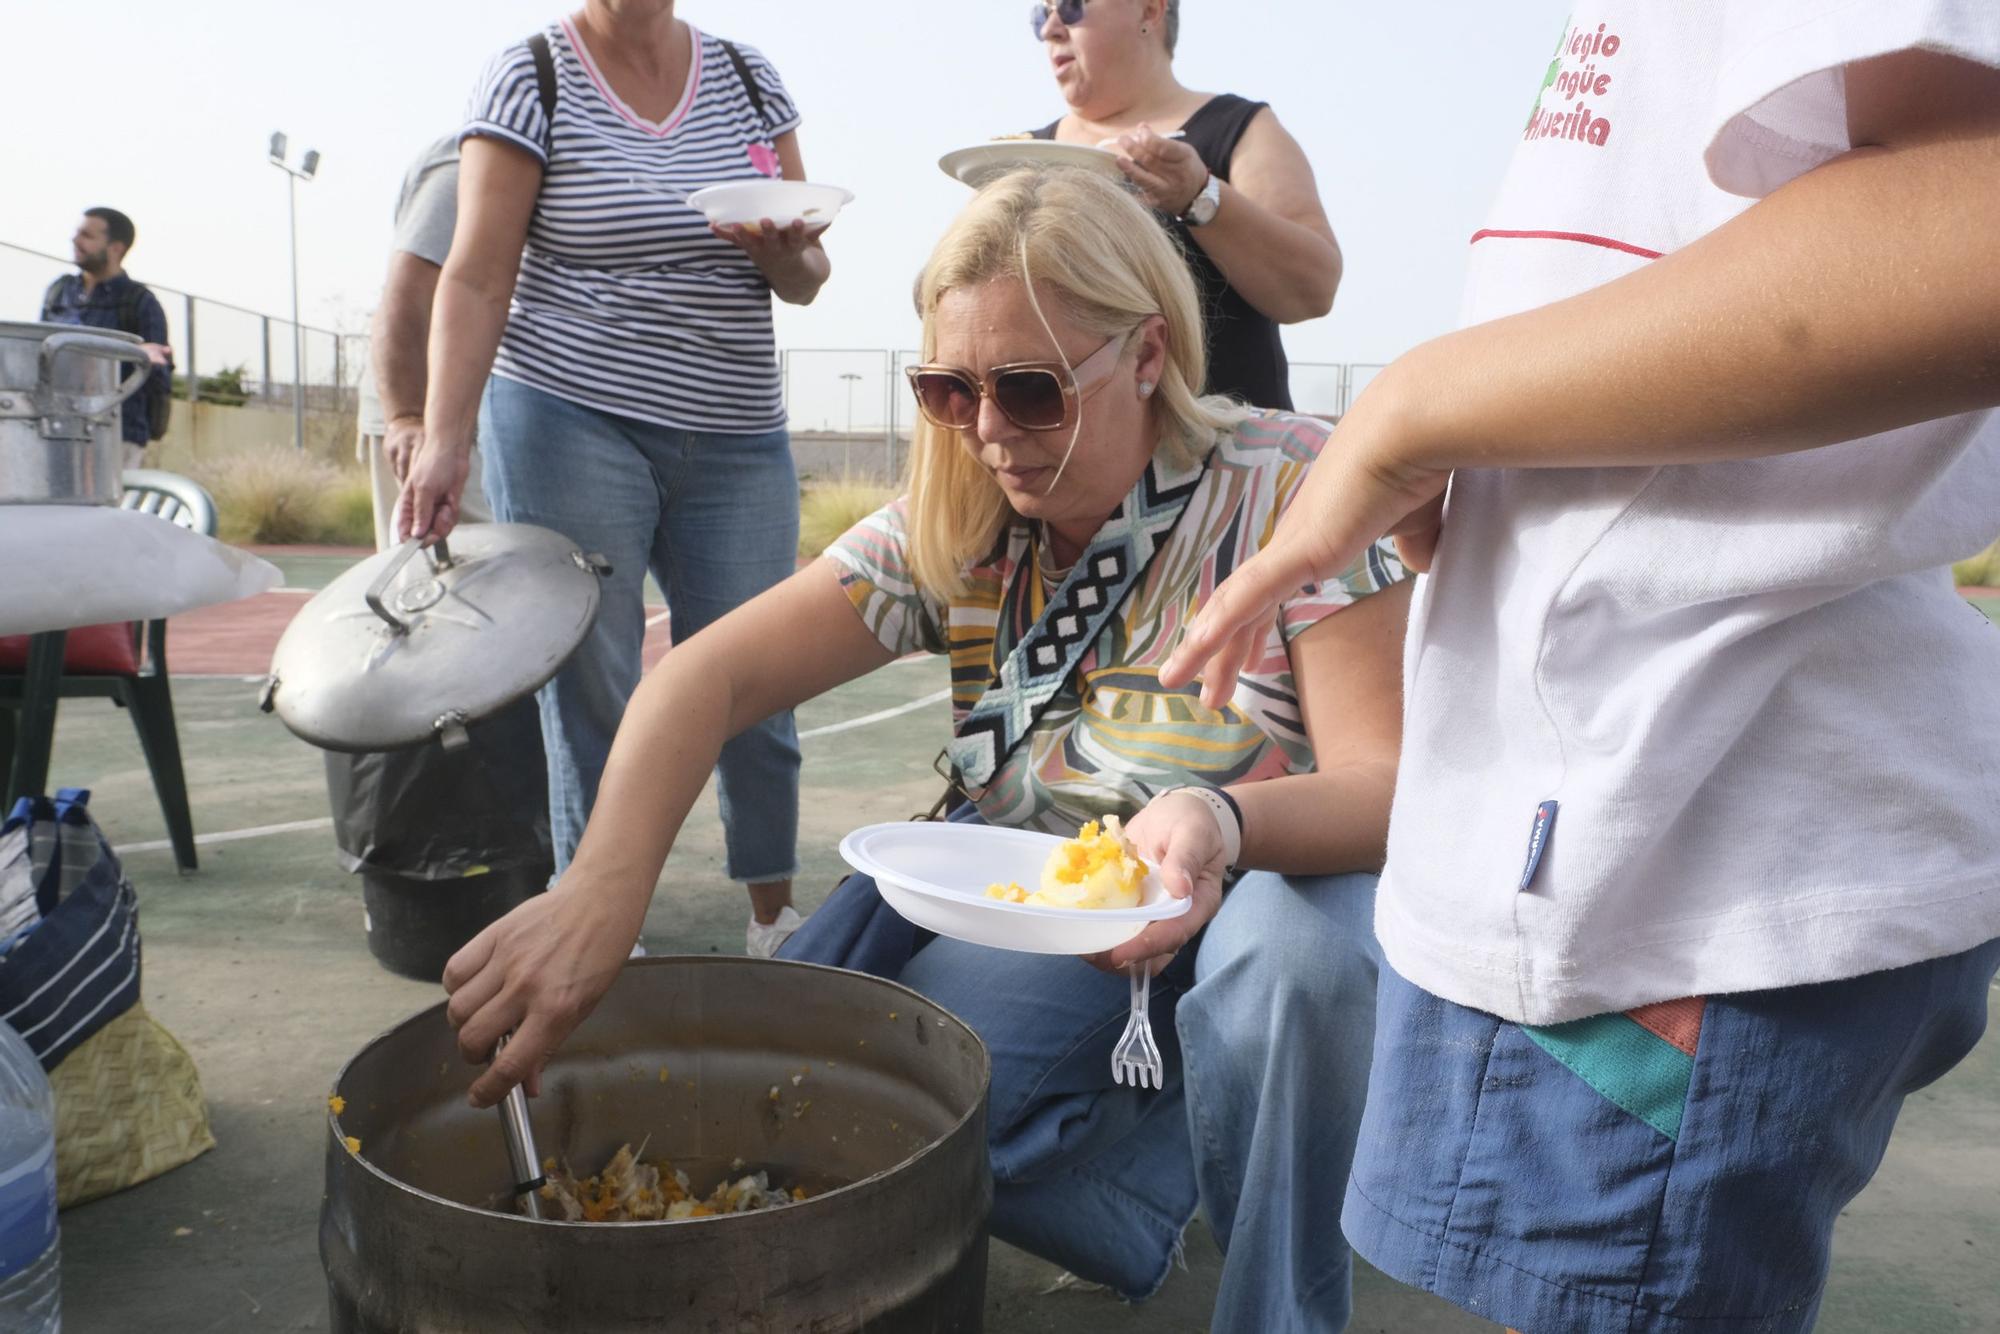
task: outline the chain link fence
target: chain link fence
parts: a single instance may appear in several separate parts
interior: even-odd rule
[[[324,458],[344,457],[352,445],[358,384],[368,356],[368,337],[308,326],[300,332],[304,364],[295,367],[294,327],[287,319],[148,282],[165,309],[175,358],[177,407],[172,438],[197,455],[251,443],[292,443],[294,385],[305,396],[307,447]],[[790,348],[779,351],[783,396],[802,483],[850,480],[893,486],[905,473],[916,412],[903,371],[921,359],[914,349]],[[1298,411],[1337,420],[1380,368],[1376,363],[1292,362],[1291,391]],[[47,284],[75,266],[61,257],[0,241],[0,309],[24,320],[36,318]]]
[[[329,458],[351,448],[357,388],[366,353],[367,337],[307,326],[295,331],[292,321],[146,280],[142,272],[138,276],[162,303],[174,356],[176,406],[169,435],[170,447],[198,455],[248,444],[295,444],[294,396],[303,393],[308,448]],[[0,308],[9,319],[37,320],[46,288],[58,277],[75,269],[70,259],[0,241]]]

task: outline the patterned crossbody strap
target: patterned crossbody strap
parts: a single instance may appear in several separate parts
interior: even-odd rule
[[[1061,688],[1168,540],[1204,475],[1204,465],[1176,471],[1157,457],[1108,521],[1103,525],[1028,632],[1014,645],[993,681],[967,715],[947,749],[958,781],[976,787],[986,786]]]

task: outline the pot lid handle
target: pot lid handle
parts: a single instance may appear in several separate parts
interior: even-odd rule
[[[408,562],[422,548],[416,539],[408,539],[395,557],[387,565],[365,593],[365,600],[370,609],[391,627],[395,634],[407,634],[410,626],[388,609],[382,598],[390,585]],[[448,547],[441,538],[427,554],[434,572],[449,568],[451,562]]]

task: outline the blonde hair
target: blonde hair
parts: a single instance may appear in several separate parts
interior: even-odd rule
[[[1149,317],[1165,320],[1165,364],[1151,402],[1159,436],[1155,449],[1175,466],[1191,466],[1246,415],[1246,410],[1226,397],[1200,397],[1207,365],[1200,304],[1185,259],[1166,231],[1132,193],[1096,173],[1071,168],[1030,168],[1009,173],[984,187],[946,230],[917,281],[924,361],[936,358],[938,303],[945,293],[1000,278],[1026,281],[1031,302],[1045,295],[1080,329],[1101,338],[1132,336]],[[917,585],[947,598],[965,591],[967,568],[992,550],[1013,512],[999,486],[961,442],[961,433],[934,426],[918,414],[907,486],[909,559]]]

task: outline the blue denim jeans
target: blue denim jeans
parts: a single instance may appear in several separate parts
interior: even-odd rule
[[[740,435],[680,431],[602,412],[495,375],[488,382],[478,420],[485,488],[496,520],[546,526],[612,563],[596,622],[572,658],[538,695],[546,750],[556,871],[566,868],[582,835],[618,723],[641,674],[644,578],[649,567],[666,595],[676,644],[790,575],[796,568],[799,490],[786,431]],[[749,884],[785,879],[795,874],[800,756],[790,712],[768,719],[724,745],[717,771],[729,877]]]
[[[1199,1203],[1226,1258],[1211,1329],[1225,1334],[1334,1334],[1346,1326],[1350,1308],[1350,1258],[1338,1218],[1365,1096],[1380,956],[1372,931],[1374,876],[1295,878],[1260,872],[1242,877],[1203,936],[1152,984],[1153,1019],[1167,1068],[1164,1088],[1145,1092],[1112,1083],[1109,1056],[1128,1016],[1127,983],[1072,958],[999,951],[932,936],[892,912],[867,877],[851,876],[782,948],[779,957],[853,968],[901,981],[956,1014],[982,1036],[993,1058],[988,1144],[995,1183],[993,1234],[1137,1300],[1157,1290],[1178,1254],[1181,1234]]]

